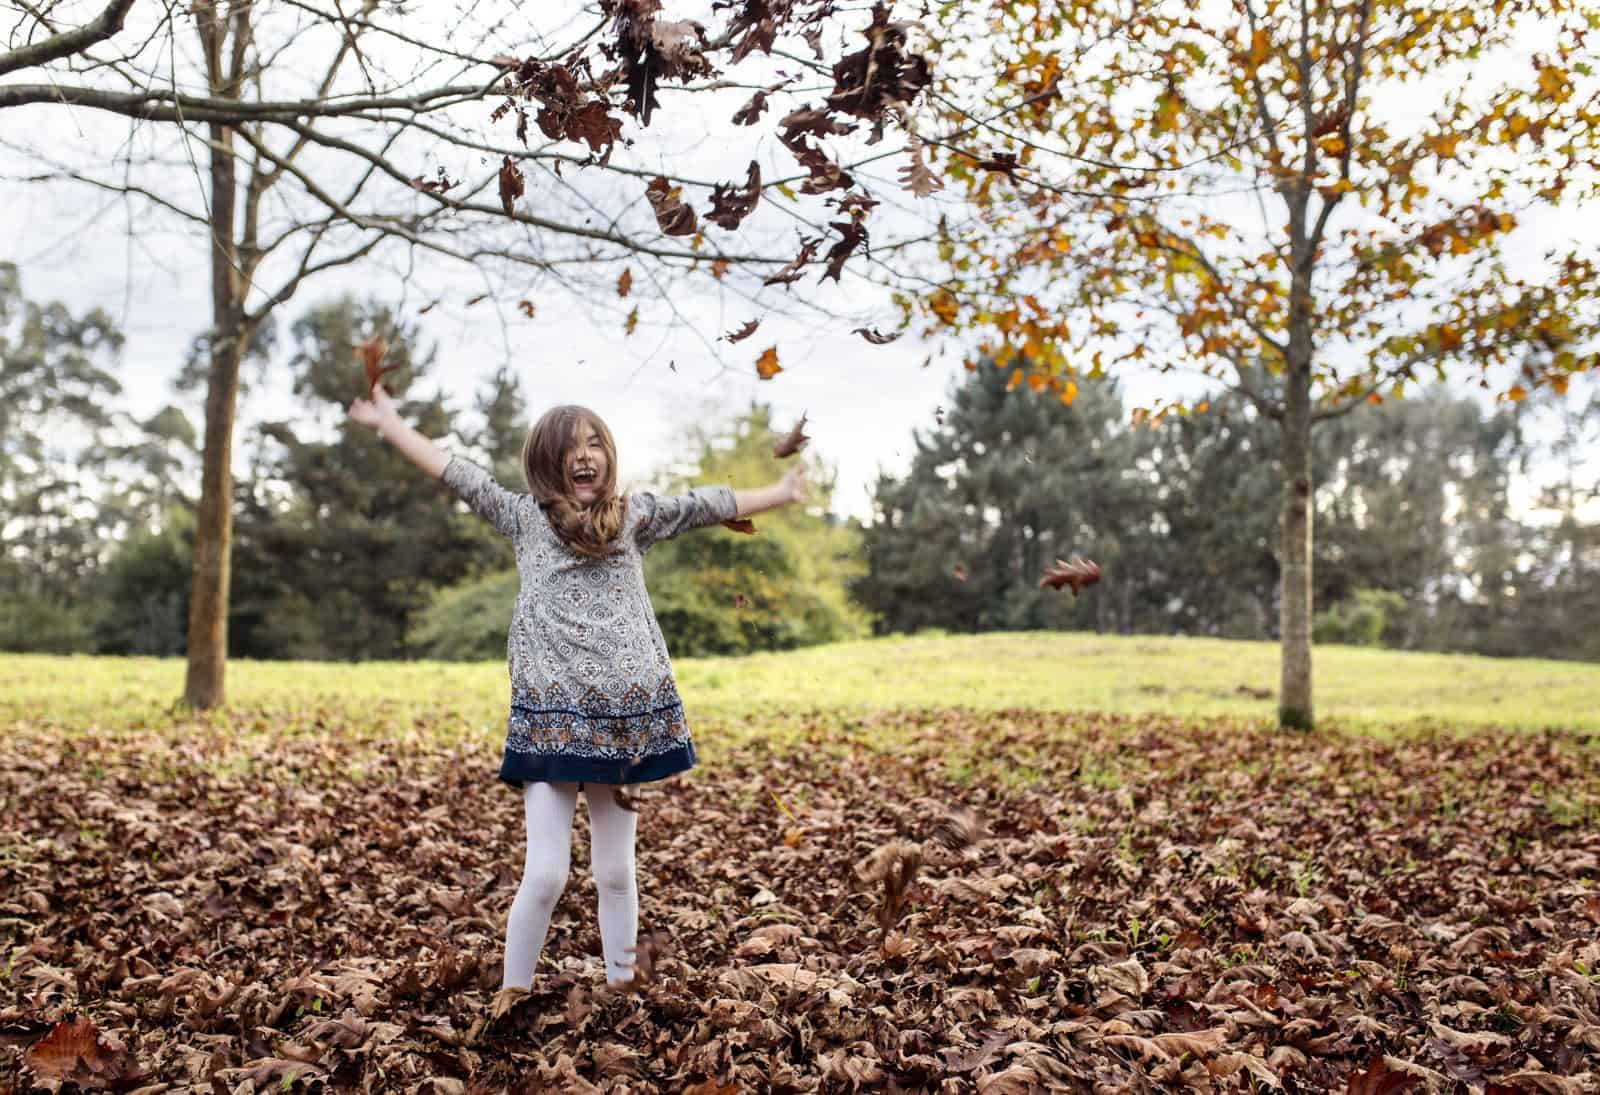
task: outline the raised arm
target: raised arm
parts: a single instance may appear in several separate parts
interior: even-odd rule
[[[779,482],[765,487],[734,491],[736,506],[736,517],[745,517],[790,504],[804,501],[808,487],[805,466],[802,462],[792,467]]]
[[[371,400],[356,399],[348,410],[349,417],[356,422],[374,429],[421,470],[435,478],[439,478],[450,459],[449,455],[401,419],[386,391],[380,385],[375,389]]]

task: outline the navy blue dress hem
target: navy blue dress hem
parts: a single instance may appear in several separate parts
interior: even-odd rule
[[[528,782],[591,782],[605,784],[630,784],[657,781],[689,769],[696,761],[693,743],[687,741],[672,749],[637,761],[535,754],[506,751],[498,776],[500,781],[519,790]]]

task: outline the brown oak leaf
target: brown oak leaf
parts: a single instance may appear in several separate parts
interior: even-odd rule
[[[781,459],[793,456],[802,450],[810,438],[803,432],[807,419],[807,415],[803,413],[801,418],[791,431],[774,446],[774,456]]]
[[[144,1075],[126,1049],[111,1049],[101,1044],[98,1029],[88,1017],[80,1015],[55,1024],[43,1038],[29,1046],[24,1053],[23,1062],[39,1080],[72,1083],[83,1089],[136,1086],[130,1083]]]
[[[711,197],[712,208],[706,219],[728,230],[736,229],[744,218],[750,214],[758,203],[761,192],[761,176],[758,163],[752,159],[748,167],[746,183],[742,189],[730,184],[716,184]]]
[[[1390,1095],[1408,1090],[1419,1082],[1418,1078],[1399,1071],[1391,1070],[1381,1056],[1374,1056],[1364,1071],[1352,1071],[1349,1076],[1345,1095]]]
[[[369,396],[375,392],[383,376],[398,369],[399,364],[382,365],[387,352],[387,344],[383,337],[375,334],[358,345],[355,351],[358,360],[362,363],[369,390]]]
[[[655,213],[658,225],[663,233],[670,236],[688,235],[694,233],[698,222],[693,208],[681,202],[681,189],[673,186],[665,176],[657,176],[647,186],[646,195]]]
[[[1067,586],[1076,597],[1083,587],[1097,583],[1102,575],[1098,565],[1075,556],[1071,561],[1057,560],[1054,565],[1048,568],[1039,582],[1039,587],[1059,589]]]
[[[730,343],[736,343],[750,337],[760,325],[760,319],[752,319],[736,330],[728,333],[721,337]]]
[[[525,186],[523,175],[509,156],[505,156],[499,172],[499,192],[504,210],[507,216],[513,216],[516,199],[524,194]]]
[[[875,329],[862,327],[854,329],[852,333],[860,334],[868,342],[875,345],[884,345],[894,341],[904,332],[897,332],[886,334],[879,332]]]

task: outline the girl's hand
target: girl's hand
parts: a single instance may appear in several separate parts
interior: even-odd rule
[[[374,388],[370,400],[356,399],[348,409],[348,415],[352,420],[376,430],[381,430],[382,426],[396,417],[394,406],[385,389],[380,385]]]
[[[808,484],[806,476],[806,467],[804,463],[797,463],[788,471],[780,482],[784,499],[788,503],[799,503],[806,500],[808,489]]]

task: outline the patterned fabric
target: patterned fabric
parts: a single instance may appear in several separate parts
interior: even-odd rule
[[[617,551],[604,559],[589,559],[568,550],[557,537],[542,508],[531,496],[506,490],[478,465],[455,455],[442,472],[442,481],[492,526],[513,540],[521,585],[507,642],[511,694],[505,747],[499,779],[517,788],[527,781],[631,783],[660,779],[693,766],[695,754],[665,643],[643,582],[642,559],[651,544],[734,517],[737,511],[732,489],[702,486],[677,497],[642,492],[630,496]]]

